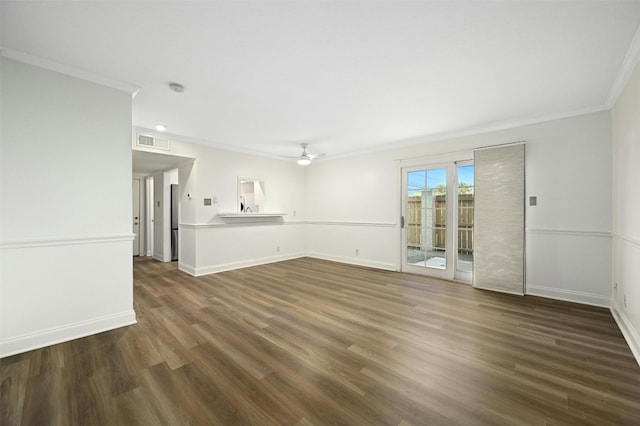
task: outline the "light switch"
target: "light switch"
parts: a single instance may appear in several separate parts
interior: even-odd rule
[[[212,204],[212,199],[210,198],[204,198],[204,205],[207,206],[211,206]]]
[[[529,199],[529,206],[537,206],[537,196],[530,196]]]

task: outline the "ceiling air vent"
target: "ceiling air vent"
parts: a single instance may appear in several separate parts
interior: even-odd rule
[[[169,139],[162,139],[152,136],[148,135],[138,134],[137,137],[137,146],[147,148],[159,149],[166,150],[170,150]]]

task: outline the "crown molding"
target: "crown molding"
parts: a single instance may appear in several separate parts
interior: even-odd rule
[[[383,144],[367,149],[340,154],[331,157],[331,160],[335,159],[351,157],[403,148],[423,144],[451,140],[471,136],[484,134],[531,125],[597,113],[612,109],[607,105],[597,105],[579,109],[552,114],[531,117],[518,120],[490,123],[464,129],[421,136]]]
[[[291,159],[284,158],[281,156],[247,148],[240,147],[212,140],[192,137],[176,133],[166,132],[159,132],[150,128],[140,125],[136,125],[135,123],[132,125],[134,133],[140,133],[141,132],[147,135],[182,143],[188,143],[197,145],[212,149],[249,155],[257,157],[274,159],[289,163],[291,163]],[[314,163],[319,160],[313,160]]]
[[[17,61],[73,77],[111,88],[130,93],[133,99],[141,89],[136,85],[112,79],[81,69],[18,51],[10,49],[2,48],[0,51],[0,56]]]
[[[607,108],[612,108],[626,85],[636,67],[640,61],[640,26],[639,26],[632,40],[626,55],[618,72],[610,91],[606,101]]]

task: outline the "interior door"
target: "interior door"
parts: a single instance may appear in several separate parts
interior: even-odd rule
[[[460,161],[449,163],[402,168],[402,267],[404,271],[471,283],[473,270],[473,229],[474,167],[472,161]]]
[[[132,204],[133,208],[132,215],[132,232],[134,233],[133,246],[133,256],[139,256],[140,254],[140,187],[140,179],[132,179]]]

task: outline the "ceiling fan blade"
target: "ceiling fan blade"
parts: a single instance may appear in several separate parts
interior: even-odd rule
[[[303,143],[299,144],[301,149],[302,147],[302,151],[300,155],[294,156],[288,156],[280,155],[281,158],[297,160],[307,159],[309,160],[313,160],[317,158],[323,157],[327,154],[322,153],[316,154],[311,154],[307,152],[309,145],[308,143]]]

